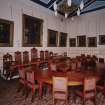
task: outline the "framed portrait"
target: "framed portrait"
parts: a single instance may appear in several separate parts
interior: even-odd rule
[[[105,45],[105,35],[99,35],[99,45]]]
[[[76,47],[76,38],[70,38],[69,41],[69,46],[72,47]]]
[[[77,46],[80,47],[86,47],[86,36],[84,35],[80,36],[77,36]]]
[[[67,43],[67,33],[60,32],[59,39],[59,47],[66,47]]]
[[[12,21],[1,19],[0,20],[0,47],[12,47],[13,45],[13,34],[14,26],[14,22]]]
[[[48,47],[57,47],[58,41],[58,32],[50,29],[48,29]]]
[[[22,42],[24,47],[38,47],[42,46],[42,41],[43,27],[43,20],[41,19],[30,16],[23,14],[23,42]]]
[[[88,47],[97,47],[97,38],[95,37],[88,37]]]

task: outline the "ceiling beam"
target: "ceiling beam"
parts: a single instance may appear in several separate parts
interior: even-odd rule
[[[80,14],[83,14],[91,12],[98,10],[105,9],[105,6],[100,7],[96,8],[86,11],[85,11]]]
[[[85,4],[84,9],[86,8],[95,2],[97,0],[89,0],[84,4],[84,6]],[[68,15],[68,17],[71,17],[76,15],[78,13],[76,13],[78,9],[77,7],[77,9],[73,11],[73,12]]]

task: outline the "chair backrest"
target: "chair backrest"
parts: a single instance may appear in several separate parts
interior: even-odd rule
[[[35,61],[36,59],[37,57],[38,59],[38,52],[36,48],[32,48],[31,51],[31,62]]]
[[[28,51],[24,51],[23,54],[23,64],[25,64],[29,63],[29,52]]]
[[[40,51],[40,59],[43,60],[44,60],[44,51]]]
[[[18,70],[19,74],[19,78],[21,79],[25,79],[25,70],[24,69],[20,69]]]
[[[21,64],[22,62],[22,58],[21,53],[22,52],[18,51],[16,52],[15,53],[15,60],[16,64]]]
[[[11,63],[12,65],[13,58],[12,60],[12,55],[8,53],[4,55],[3,56],[3,69],[8,69],[9,71],[10,68]]]
[[[94,77],[88,77],[84,79],[84,96],[88,97],[87,98],[95,96],[96,92],[96,78]]]
[[[53,92],[63,92],[67,93],[67,87],[68,79],[65,77],[53,77]]]
[[[35,78],[35,76],[34,71],[27,71],[26,74],[26,80],[31,83],[34,84]]]
[[[7,53],[8,54],[3,55],[3,62],[7,62],[8,61],[12,62],[13,59],[11,54]]]
[[[49,52],[49,57],[53,57],[53,52]]]
[[[45,54],[45,58],[47,61],[49,57],[49,53],[46,49]]]
[[[72,62],[71,65],[71,70],[76,71],[76,62]]]

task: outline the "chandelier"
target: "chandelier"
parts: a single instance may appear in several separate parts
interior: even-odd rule
[[[57,0],[56,0],[53,5],[54,10],[55,14],[56,17],[58,13],[58,11],[64,14],[66,19],[68,16],[68,14],[72,13],[73,11],[77,10],[77,15],[79,16],[80,15],[80,11],[84,8],[84,4],[83,0],[81,0],[79,4],[78,3],[74,3],[73,0],[61,0],[61,2],[57,4]]]

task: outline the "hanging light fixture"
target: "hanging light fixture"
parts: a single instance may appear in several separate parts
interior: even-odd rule
[[[82,0],[80,4],[80,9],[82,10],[84,8],[84,4],[83,0]]]
[[[84,8],[84,1],[83,0],[80,0],[79,6],[79,5],[74,2],[72,0],[61,0],[62,2],[58,3],[57,0],[55,0],[54,4],[53,5],[54,12],[56,17],[58,15],[58,11],[61,12],[62,14],[64,14],[65,18],[67,18],[69,13],[72,13],[72,11],[74,11],[77,10],[77,16],[79,16],[81,12],[82,9]],[[78,10],[77,9],[78,9]]]
[[[65,18],[69,17],[68,16],[67,12],[66,14],[65,12]]]
[[[55,1],[53,6],[54,10],[55,12],[57,9],[57,3]]]
[[[79,17],[80,15],[80,9],[78,7],[77,14]]]
[[[55,12],[55,16],[57,16],[58,12],[56,10]]]
[[[68,7],[69,6],[71,6],[72,2],[72,0],[67,0]]]

